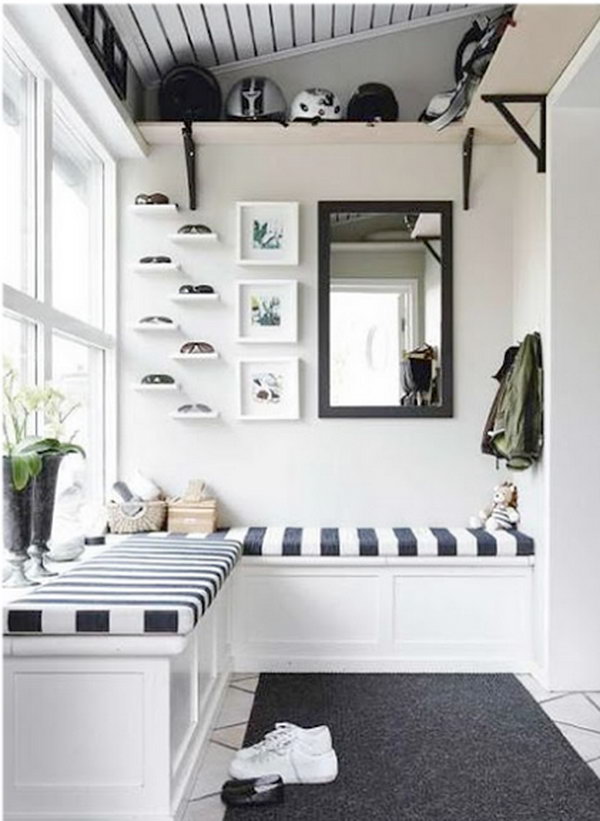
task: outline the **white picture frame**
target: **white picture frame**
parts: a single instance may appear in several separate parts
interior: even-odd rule
[[[259,357],[238,359],[238,419],[244,421],[291,421],[300,419],[299,388],[299,359],[295,357]]]
[[[262,344],[295,343],[298,338],[298,282],[294,280],[285,280],[281,279],[265,280],[237,280],[236,285],[236,338],[238,343],[257,343]]]
[[[236,202],[237,228],[237,244],[236,263],[244,266],[299,265],[299,204],[295,202]]]

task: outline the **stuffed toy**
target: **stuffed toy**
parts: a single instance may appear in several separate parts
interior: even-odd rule
[[[520,517],[517,507],[518,503],[518,493],[516,485],[508,481],[497,486],[494,490],[492,504],[479,513],[480,526],[491,532],[501,529],[514,529],[518,524]]]

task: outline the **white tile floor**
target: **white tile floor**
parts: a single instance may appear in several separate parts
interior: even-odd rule
[[[242,745],[259,677],[251,674],[233,674],[221,711],[214,727],[206,756],[193,788],[184,821],[222,821],[225,810],[219,796],[221,785],[227,778],[229,764],[234,754]],[[600,693],[549,693],[530,676],[524,675],[518,678],[560,730],[577,752],[589,765],[600,778]]]

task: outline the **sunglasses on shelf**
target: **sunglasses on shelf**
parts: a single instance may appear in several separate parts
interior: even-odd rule
[[[138,194],[135,199],[135,204],[140,205],[167,204],[169,203],[169,197],[161,193],[157,192],[149,195],[144,193]]]
[[[147,316],[140,319],[140,323],[149,324],[173,324],[173,320],[168,317],[162,316]]]
[[[194,404],[186,404],[179,407],[177,413],[211,413],[212,411],[210,407],[205,404],[199,403]]]
[[[180,353],[185,354],[201,354],[214,353],[214,347],[209,343],[201,341],[191,341],[184,344],[180,349]]]
[[[186,224],[179,228],[177,234],[208,234],[212,233],[211,229],[207,226],[202,224]]]
[[[214,289],[209,285],[195,285],[188,284],[180,286],[179,291],[180,294],[207,294],[214,293]]]
[[[142,378],[141,383],[149,385],[154,384],[174,384],[175,381],[173,377],[167,374],[148,374]]]
[[[140,264],[167,264],[172,262],[172,260],[169,256],[161,255],[155,256],[146,256],[139,259]]]

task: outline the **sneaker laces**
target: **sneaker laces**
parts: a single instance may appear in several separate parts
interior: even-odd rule
[[[296,729],[295,725],[284,722],[280,722],[275,724],[275,729],[266,734],[264,738],[253,747],[254,751],[254,756],[263,757],[267,756],[274,752],[279,753],[288,746],[294,739]]]

